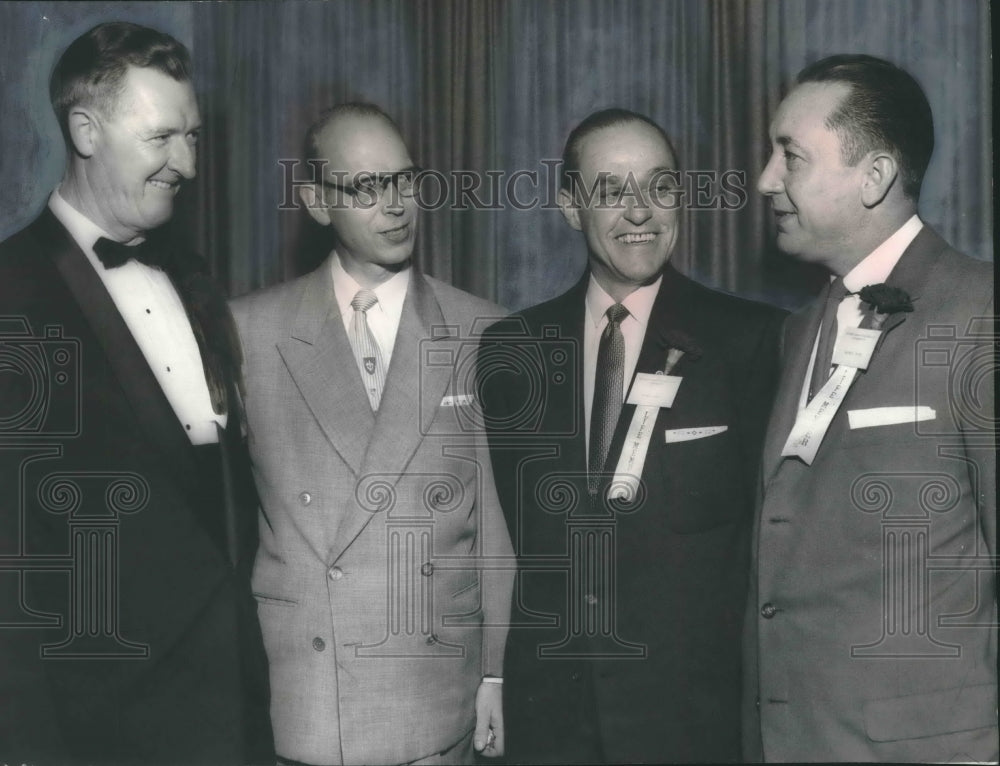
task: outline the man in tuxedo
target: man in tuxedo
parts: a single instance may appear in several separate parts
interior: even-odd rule
[[[66,174],[35,222],[0,246],[0,305],[5,316],[0,347],[0,401],[4,410],[0,447],[3,539],[2,606],[0,613],[0,749],[3,759],[37,763],[127,762],[238,764],[273,760],[263,647],[249,586],[249,568],[256,543],[255,497],[240,431],[238,340],[223,297],[214,289],[197,256],[173,245],[156,230],[172,216],[175,194],[194,174],[199,117],[187,49],[167,34],[129,23],[105,23],[80,36],[65,50],[51,77],[51,99],[67,144]]]
[[[479,324],[502,315],[500,308],[421,273],[412,260],[417,225],[416,168],[396,125],[381,109],[369,104],[347,103],[324,112],[305,139],[314,179],[298,188],[310,216],[329,230],[333,244],[329,257],[314,273],[239,299],[232,304],[244,347],[249,441],[255,476],[262,500],[261,541],[253,581],[270,667],[273,724],[279,763],[332,764],[471,763],[474,749],[491,756],[503,753],[502,667],[512,576],[510,543],[497,498],[473,385]]]
[[[676,153],[663,130],[645,116],[617,108],[592,114],[572,131],[566,144],[559,202],[568,225],[585,236],[589,268],[569,292],[492,326],[485,335],[479,359],[482,394],[497,484],[519,563],[507,654],[504,709],[509,759],[521,763],[597,763],[736,760],[739,756],[740,624],[745,592],[753,484],[775,375],[780,311],[708,289],[678,273],[668,262],[676,244],[682,199]]]
[[[916,215],[920,185],[934,146],[931,108],[915,78],[888,62],[859,54],[826,58],[802,70],[769,127],[772,153],[757,186],[773,203],[779,247],[796,258],[824,265],[832,276],[820,299],[789,318],[784,331],[782,377],[766,440],[754,536],[751,595],[746,613],[744,714],[745,756],[754,761],[996,761],[998,757],[996,551],[993,274],[991,265],[957,253]]]

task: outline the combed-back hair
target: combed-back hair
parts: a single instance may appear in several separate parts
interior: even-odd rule
[[[642,114],[621,108],[608,108],[589,115],[572,130],[567,139],[563,153],[560,177],[560,187],[568,191],[574,191],[573,180],[579,176],[580,152],[583,141],[590,135],[603,129],[637,122],[646,124],[655,130],[663,139],[676,167],[678,160],[674,146],[666,132],[652,119]]]
[[[317,142],[320,133],[334,120],[343,117],[377,118],[383,121],[401,135],[399,127],[395,121],[379,106],[367,102],[353,101],[338,104],[323,110],[307,130],[304,142],[303,157],[305,161],[318,160],[322,159]]]
[[[109,22],[94,27],[73,41],[58,60],[50,79],[50,99],[65,140],[70,145],[68,117],[73,106],[84,105],[98,110],[105,116],[113,116],[129,67],[153,68],[178,81],[189,81],[191,77],[191,60],[187,49],[171,35],[143,26],[126,22]]]
[[[799,73],[796,83],[841,83],[849,87],[849,91],[827,120],[827,126],[839,134],[843,162],[850,167],[872,150],[884,150],[892,154],[899,165],[904,196],[916,200],[919,196],[920,188],[934,148],[934,133],[932,112],[924,91],[913,76],[888,61],[864,54],[843,54],[827,57],[808,66]]]

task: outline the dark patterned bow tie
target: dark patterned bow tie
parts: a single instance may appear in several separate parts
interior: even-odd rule
[[[163,268],[164,262],[164,253],[156,244],[147,239],[138,245],[130,246],[102,237],[94,243],[94,250],[104,267],[110,269],[120,267],[131,259],[152,267]]]

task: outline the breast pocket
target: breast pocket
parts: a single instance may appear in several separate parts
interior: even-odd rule
[[[745,516],[749,494],[743,485],[747,467],[742,465],[738,442],[731,429],[726,431],[684,441],[666,443],[665,429],[660,428],[654,438],[660,442],[651,455],[651,465],[647,466],[646,475],[651,488],[659,486],[662,496],[659,501],[668,527],[679,534],[690,534],[704,532],[720,526],[731,524]]]

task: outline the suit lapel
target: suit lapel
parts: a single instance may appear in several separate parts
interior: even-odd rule
[[[801,313],[791,315],[784,323],[783,359],[782,372],[766,434],[762,461],[764,485],[772,478],[782,460],[780,453],[796,419],[801,392],[816,336],[821,322],[827,294],[832,287],[828,284],[818,298]]]
[[[786,320],[784,345],[787,355],[766,436],[763,460],[763,478],[766,486],[781,464],[781,450],[795,422],[802,387],[830,285],[818,297],[803,313],[793,315]],[[938,255],[948,245],[926,224],[901,257],[887,279],[885,284],[905,290],[913,299],[914,316],[919,317],[922,310],[921,296],[928,296],[923,302],[925,307],[930,297],[929,282]],[[831,431],[845,416],[847,401],[872,380],[871,373],[877,370],[883,346],[893,331],[907,320],[908,314],[898,313],[889,317],[884,325],[868,371],[861,374],[846,395],[845,401],[831,426]]]
[[[424,363],[427,344],[442,345],[442,350],[453,341],[444,329],[446,320],[429,284],[417,269],[413,267],[394,346],[383,395],[359,473],[360,482],[371,480],[385,482],[394,487],[406,470],[407,466],[429,428],[455,371],[451,365],[429,365]],[[372,509],[363,506],[353,499],[342,519],[329,555],[330,562],[335,561],[374,517]],[[358,494],[363,496],[366,490],[360,486]]]
[[[630,381],[626,382],[626,397],[638,373],[654,374],[663,370],[671,343],[669,337],[670,331],[682,331],[698,346],[698,339],[693,333],[689,323],[685,319],[689,312],[684,297],[680,275],[668,266],[664,272],[662,281],[651,311],[634,373]],[[615,469],[637,406],[625,403],[622,408],[605,465],[605,472],[611,474]],[[681,376],[692,360],[685,354],[670,373]]]
[[[33,230],[43,245],[43,251],[48,252],[90,327],[100,344],[108,363],[119,383],[136,419],[154,450],[160,453],[163,465],[171,472],[177,484],[189,493],[195,490],[197,473],[190,442],[144,357],[107,290],[83,253],[47,207],[33,226]]]
[[[374,423],[374,417],[364,391],[334,295],[332,275],[328,261],[306,279],[290,337],[278,344],[278,350],[298,389],[317,422],[336,451],[356,475],[360,472],[365,451]]]

